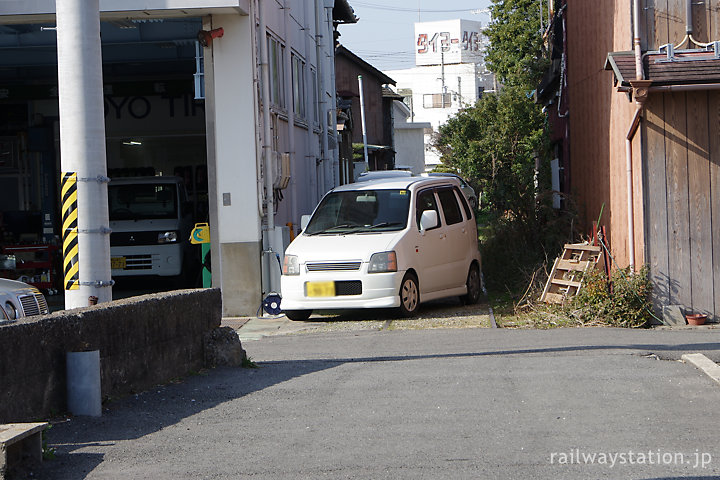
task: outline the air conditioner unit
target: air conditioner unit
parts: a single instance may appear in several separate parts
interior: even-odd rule
[[[275,152],[275,164],[274,189],[284,189],[288,187],[291,176],[290,161],[290,153],[283,153]]]

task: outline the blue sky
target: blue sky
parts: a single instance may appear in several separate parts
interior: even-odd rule
[[[348,0],[360,20],[357,24],[340,25],[339,30],[341,34],[340,43],[357,55],[380,70],[390,70],[414,67],[415,56],[414,22],[423,22],[454,19],[458,18],[479,21],[486,25],[489,21],[489,13],[480,13],[489,7],[491,0],[444,0],[440,1],[422,0],[396,0],[383,2],[383,0]]]

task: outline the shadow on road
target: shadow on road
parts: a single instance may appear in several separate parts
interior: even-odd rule
[[[48,446],[56,448],[57,459],[44,462],[33,478],[45,479],[70,479],[83,478],[104,460],[104,454],[93,451],[92,447],[114,445],[123,441],[137,439],[165,429],[177,428],[183,430],[187,424],[177,425],[188,418],[227,402],[233,401],[295,378],[354,362],[395,362],[425,359],[443,359],[465,357],[562,354],[577,352],[617,350],[637,354],[653,353],[662,357],[675,358],[689,351],[701,351],[718,352],[720,344],[715,342],[698,342],[677,344],[631,343],[620,345],[578,345],[529,348],[485,348],[481,351],[469,351],[452,353],[362,356],[325,359],[282,360],[259,362],[257,369],[230,368],[224,367],[206,371],[177,382],[157,387],[149,391],[114,400],[105,405],[102,418],[80,417],[56,423],[47,435]],[[229,408],[234,414],[243,415],[242,404]],[[178,436],[187,434],[179,429]]]

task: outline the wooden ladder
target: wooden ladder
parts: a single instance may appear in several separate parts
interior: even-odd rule
[[[567,297],[576,295],[581,287],[583,273],[592,265],[597,262],[601,253],[601,247],[587,244],[565,244],[563,254],[556,259],[540,300],[549,303],[563,303]]]

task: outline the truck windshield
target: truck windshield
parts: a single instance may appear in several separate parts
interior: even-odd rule
[[[176,185],[163,183],[163,184],[110,185],[108,189],[109,195],[109,217],[110,221],[117,220],[169,219],[178,219],[178,211]]]
[[[336,192],[330,193],[323,199],[309,223],[304,233],[308,235],[326,234],[362,233],[403,230],[407,224],[410,195],[409,190],[359,190]]]

